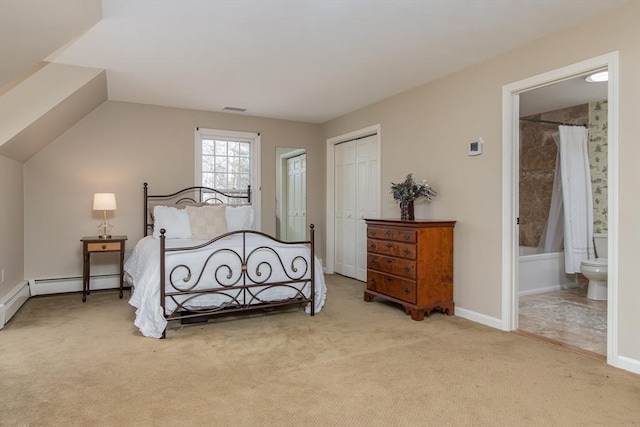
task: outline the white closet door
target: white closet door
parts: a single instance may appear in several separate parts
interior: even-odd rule
[[[377,218],[379,202],[379,182],[377,157],[378,147],[378,139],[376,134],[368,137],[339,144],[334,147],[335,183],[335,218],[335,253],[334,268],[337,273],[364,281],[366,280],[366,225],[363,218]]]
[[[336,189],[339,192],[342,199],[340,202],[341,206],[340,210],[341,226],[336,228],[336,240],[340,247],[341,260],[340,258],[341,269],[339,273],[349,277],[356,277],[356,255],[355,250],[356,230],[356,197],[357,193],[356,180],[356,145],[354,140],[341,145],[341,176],[340,183]]]
[[[373,135],[356,141],[357,183],[357,202],[356,227],[357,227],[354,251],[356,255],[356,272],[355,277],[357,280],[366,281],[367,273],[367,251],[366,246],[367,242],[365,218],[379,218],[379,195],[378,158],[377,135]]]
[[[344,170],[345,144],[339,144],[334,147],[334,174],[335,178],[334,199],[334,228],[335,232],[334,237],[334,271],[340,274],[344,274],[345,242],[343,235],[345,226],[343,221],[344,211],[343,203],[344,199]]]
[[[287,159],[287,222],[286,239],[290,241],[306,240],[306,153]]]

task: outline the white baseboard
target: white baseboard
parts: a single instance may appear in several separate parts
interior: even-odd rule
[[[72,277],[68,278],[38,279],[30,281],[31,296],[73,292],[83,292],[82,277]],[[120,287],[119,279],[119,275],[114,275],[92,276],[90,280],[90,290],[116,289]]]
[[[616,366],[617,367],[624,370],[629,371],[636,374],[640,374],[640,360],[636,360],[628,357],[622,356],[618,356],[618,362]]]
[[[30,291],[29,284],[26,280],[20,283],[1,300],[0,301],[0,330],[9,321],[22,305],[27,301],[30,296]]]
[[[491,327],[498,329],[502,329],[502,320],[495,318],[456,306],[454,311],[456,316],[460,317]]]

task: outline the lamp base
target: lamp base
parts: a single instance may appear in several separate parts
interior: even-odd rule
[[[98,237],[101,239],[108,239],[112,237],[109,233],[113,226],[104,220],[97,228],[98,228]]]

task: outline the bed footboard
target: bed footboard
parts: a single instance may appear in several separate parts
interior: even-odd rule
[[[164,228],[160,232],[160,295],[162,311],[167,321],[215,315],[225,313],[269,308],[288,305],[304,305],[311,316],[315,316],[316,273],[314,243],[314,224],[309,227],[310,241],[284,242],[259,231],[243,230],[224,234],[201,245],[190,247],[167,247]],[[165,328],[161,338],[167,337]]]

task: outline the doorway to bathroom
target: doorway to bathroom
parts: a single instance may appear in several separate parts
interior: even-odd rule
[[[587,299],[588,282],[580,272],[580,261],[571,268],[571,260],[565,264],[563,231],[556,232],[553,217],[562,217],[553,206],[552,198],[559,140],[558,126],[585,125],[589,132],[584,145],[589,147],[587,170],[591,170],[593,234],[608,237],[607,249],[614,248],[617,237],[616,207],[617,201],[616,151],[617,112],[616,89],[617,52],[505,86],[503,93],[503,145],[505,184],[503,243],[503,328],[575,349],[612,361],[616,350],[613,344],[616,326],[613,321],[617,306],[616,257],[609,249],[607,301]],[[610,82],[588,86],[584,79],[594,71],[610,71]],[[570,241],[568,256],[574,256]]]
[[[606,240],[607,224],[607,126],[608,122],[607,82],[588,82],[591,73],[520,94],[519,125],[519,261],[519,331],[577,348],[603,358],[606,354],[607,309],[606,294],[596,299],[588,293],[588,282],[581,273],[580,262],[570,259],[573,253],[586,248],[587,258],[595,258],[592,240],[594,233]],[[566,242],[564,235],[567,223],[582,225],[568,230],[570,237],[577,237],[578,242]],[[563,179],[574,162],[579,167],[568,180]],[[569,143],[576,143],[581,150],[567,150]],[[590,197],[575,197],[585,193],[579,190],[587,190]],[[583,185],[578,189],[570,188],[576,182]],[[564,206],[568,198],[573,202],[571,206]],[[577,176],[585,176],[579,182]],[[585,221],[589,216],[589,228]]]

